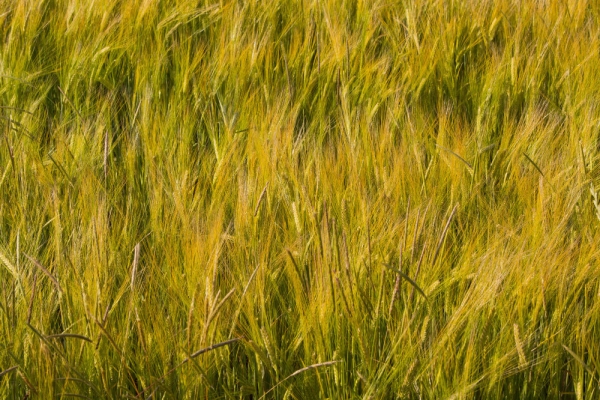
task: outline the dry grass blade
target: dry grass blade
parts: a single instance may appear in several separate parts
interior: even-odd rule
[[[208,318],[207,319],[207,326],[209,326],[217,315],[224,304],[235,291],[235,288],[232,288],[224,297],[211,311]],[[218,299],[218,295],[217,293],[217,297]]]
[[[104,143],[103,162],[103,166],[104,178],[106,182],[108,171],[108,166],[109,146],[109,137],[107,132],[106,131],[104,138]]]
[[[74,338],[83,340],[92,343],[93,341],[89,338],[83,335],[76,334],[72,334],[64,333],[65,334],[60,334],[46,335],[47,340],[48,339],[55,339],[70,338]]]
[[[97,320],[95,320],[95,321],[97,325],[100,329],[102,333],[109,341],[109,342],[120,356],[123,358],[123,354],[121,350],[113,338],[108,332],[104,326]],[[96,348],[97,348],[99,344],[99,340],[96,346]]]
[[[51,153],[46,154],[48,157],[61,173],[71,187],[74,187],[73,181],[62,164],[53,157]]]
[[[340,359],[331,361],[315,364],[302,368],[294,372],[279,382],[262,395],[258,400],[261,400],[268,394],[278,387],[280,385],[289,379],[302,373],[317,368],[329,366],[342,362]]]
[[[131,290],[133,293],[135,286],[135,281],[137,270],[139,260],[140,252],[140,243],[137,243],[134,248],[134,257],[132,266],[131,277],[131,283],[130,288],[131,286]]]
[[[62,94],[69,104],[77,114],[80,119],[82,119],[82,117],[80,113],[60,86],[57,86],[57,87],[61,94]]]
[[[414,287],[427,301],[427,296],[423,290],[418,286],[418,284],[407,275],[403,272],[398,269],[395,268],[386,263],[382,264],[387,268],[394,272],[398,274],[402,277]]]
[[[459,205],[457,203],[452,210],[452,211],[443,230],[439,240],[432,260],[431,265],[435,265],[435,261],[436,262],[445,238],[451,222],[456,212]]]
[[[254,214],[255,218],[258,214],[260,206],[265,195],[269,184],[268,181],[261,193],[261,195],[260,195],[255,208]]]
[[[403,265],[403,254],[406,247],[409,223],[410,201],[409,197],[407,204],[404,232],[402,243],[399,249],[399,270],[401,270]],[[394,303],[399,291],[401,283],[402,275],[397,275],[392,294],[388,311],[388,314],[391,315],[393,309]]]
[[[33,393],[36,394],[39,392],[33,384],[21,370],[17,369],[17,373],[19,376]]]
[[[102,321],[96,321],[97,324],[101,325],[101,329],[102,328],[106,325],[106,320],[107,322],[108,315],[112,307],[112,303],[108,303],[106,307],[102,319]],[[97,350],[99,346],[102,336],[103,335],[99,335],[95,348]]]
[[[302,282],[303,284],[307,284],[304,282],[304,278],[294,257],[291,251],[292,250],[290,250],[286,248],[286,252],[288,256],[291,261],[295,271],[298,276],[298,277]]]
[[[1,377],[17,369],[19,367],[17,366],[13,366],[1,372],[0,373],[0,377]]]
[[[8,150],[11,161],[12,169],[14,175],[16,167],[15,164],[13,150],[10,144],[6,135],[4,135],[4,139]],[[9,125],[11,121],[9,117]]]
[[[473,168],[472,164],[467,161],[462,157],[453,151],[445,147],[438,144],[436,144],[436,146],[448,152],[453,155],[458,159],[464,163],[468,168],[471,173],[473,172]]]
[[[242,295],[241,297],[243,298],[248,290],[250,285],[258,270],[260,266],[261,265],[257,265],[253,271],[246,284],[242,293]]]
[[[50,279],[56,288],[59,293],[62,295],[63,291],[58,281],[54,275],[47,270],[41,263],[27,254],[23,253],[26,257]]]
[[[542,171],[538,165],[525,153],[522,154],[526,157],[526,158],[534,167],[540,174],[543,177],[545,177],[544,173]]]
[[[530,157],[525,153],[522,154],[526,157],[526,158],[534,167],[539,173],[542,177],[542,178],[546,179],[546,177],[542,170],[541,169],[537,164],[538,163],[534,162],[532,158]],[[556,190],[553,184],[548,180],[545,181],[548,182],[552,191],[556,193]]]
[[[417,263],[417,267],[415,272],[414,279],[415,280],[418,278],[420,271],[425,252],[426,252],[427,247],[428,246],[424,245],[421,252]],[[412,303],[412,299],[414,298],[415,286],[413,285],[409,296],[408,303]]]
[[[103,315],[102,322],[102,326],[105,326],[108,315],[111,309],[113,304],[109,302],[106,307]]]
[[[232,320],[233,321],[230,329],[229,336],[232,336],[234,330],[237,324],[238,318],[241,311],[242,303],[249,288],[251,283],[253,280],[260,266],[260,264],[255,267],[255,268],[246,283],[239,301],[239,305],[234,316]]]
[[[343,362],[340,360],[332,360],[334,361],[330,361],[311,365],[298,370],[289,375],[288,377],[283,380],[288,379],[300,374],[309,370],[332,365]]]
[[[597,381],[600,383],[600,381],[593,370],[585,363],[583,359],[568,347],[566,345],[562,344],[562,346],[578,363],[582,365],[585,370]]]
[[[487,146],[486,146],[478,151],[479,154],[482,154],[491,150],[492,150],[497,147],[497,143],[493,143]]]
[[[37,279],[38,275],[36,274],[35,273],[34,280],[30,301],[28,309],[27,320],[27,324],[30,324],[33,307],[34,298],[35,296],[37,283]]]
[[[242,339],[240,338],[236,338],[228,340],[227,340],[210,346],[206,348],[197,351],[191,354],[185,361],[188,361],[200,355],[205,353],[216,349],[222,347],[227,346],[240,340]]]
[[[5,109],[18,111],[26,113],[30,115],[34,115],[33,113],[29,111],[22,108],[17,107],[5,106],[0,106],[0,109]]]

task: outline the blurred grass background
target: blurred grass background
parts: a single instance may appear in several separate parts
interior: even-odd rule
[[[600,3],[592,1],[321,1],[3,0],[0,11],[0,398],[364,399],[593,399],[600,396],[600,267],[599,260]]]

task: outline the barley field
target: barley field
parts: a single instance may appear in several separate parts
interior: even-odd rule
[[[600,3],[590,0],[400,0],[192,0],[0,0],[0,398],[13,399],[466,399],[598,399],[600,391]]]

